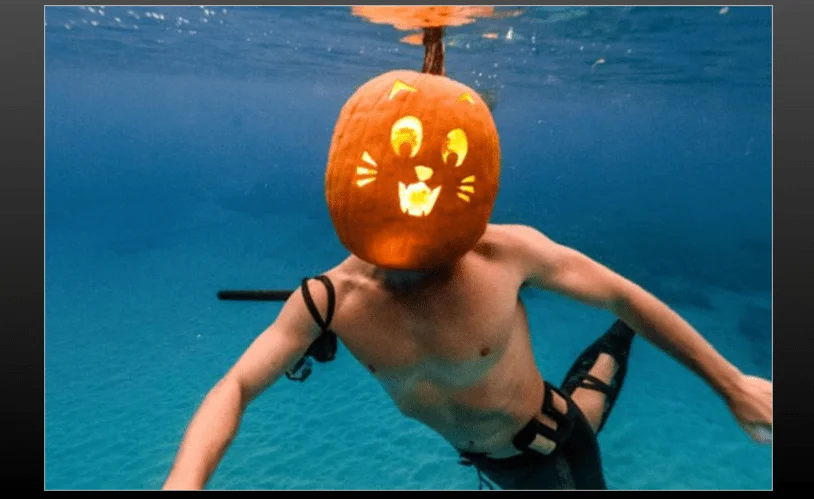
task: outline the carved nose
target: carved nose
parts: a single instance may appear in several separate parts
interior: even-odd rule
[[[422,182],[427,180],[432,177],[433,173],[433,169],[423,166],[416,166],[415,171],[418,178]]]

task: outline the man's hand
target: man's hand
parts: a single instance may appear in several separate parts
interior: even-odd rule
[[[767,380],[753,376],[742,376],[732,396],[727,402],[729,407],[739,424],[749,435],[752,439],[759,443],[767,444],[772,442],[773,409],[772,404],[772,383]]]

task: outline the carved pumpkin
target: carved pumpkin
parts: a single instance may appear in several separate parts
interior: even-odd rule
[[[471,249],[483,234],[487,226],[499,186],[500,154],[498,133],[488,106],[474,90],[445,76],[402,70],[384,73],[362,85],[343,106],[336,124],[329,153],[325,182],[327,205],[340,241],[351,253],[372,264],[391,269],[429,269],[455,260]]]

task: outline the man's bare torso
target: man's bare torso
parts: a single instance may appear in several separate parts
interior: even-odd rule
[[[327,273],[336,287],[337,305],[331,327],[354,357],[379,380],[403,414],[426,424],[459,449],[490,453],[497,457],[516,453],[511,446],[512,437],[533,417],[539,414],[543,395],[542,379],[533,357],[525,309],[518,293],[525,278],[500,244],[501,228],[490,226],[480,243],[447,272],[429,277],[421,283],[400,286],[398,280],[385,282],[382,272],[352,256]]]

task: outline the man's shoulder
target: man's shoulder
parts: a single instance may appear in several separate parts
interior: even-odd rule
[[[516,233],[530,230],[534,230],[530,226],[523,224],[516,224],[503,223],[501,224],[491,223],[487,225],[485,235],[504,234],[516,234]]]
[[[558,245],[539,230],[529,225],[519,224],[490,224],[478,244],[475,251],[483,256],[502,263],[511,263],[526,267],[530,262],[537,263],[553,258],[557,253],[556,249]]]
[[[362,271],[363,266],[358,258],[351,255],[332,267],[326,269],[320,273],[311,276],[311,280],[319,276],[324,276],[330,281],[330,285],[334,292],[335,296],[345,296],[350,293],[365,288],[369,280],[367,274]],[[309,288],[314,286],[310,284]]]
[[[516,250],[521,246],[528,243],[531,238],[542,236],[542,233],[537,229],[525,224],[489,224],[479,243],[492,246],[495,248]]]
[[[490,260],[504,261],[511,260],[513,256],[517,254],[517,248],[522,238],[523,226],[511,224],[489,224],[473,250],[473,252]]]

